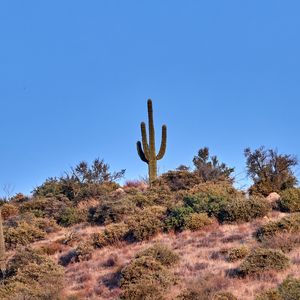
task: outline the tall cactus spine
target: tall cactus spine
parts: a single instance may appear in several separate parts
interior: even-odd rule
[[[167,133],[167,129],[166,125],[162,125],[162,137],[160,149],[158,154],[156,154],[155,143],[155,133],[153,117],[153,108],[151,99],[149,99],[147,104],[148,106],[148,112],[149,134],[149,144],[148,142],[146,129],[146,125],[143,121],[141,124],[141,128],[142,142],[138,141],[137,144],[137,151],[142,161],[146,162],[148,165],[149,180],[150,186],[156,180],[157,176],[157,161],[163,158],[166,151]]]
[[[5,246],[5,242],[3,230],[2,214],[2,210],[0,208],[0,269],[2,273],[2,277],[4,278],[5,277],[6,267],[6,259]]]

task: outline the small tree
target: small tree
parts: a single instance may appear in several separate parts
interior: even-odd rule
[[[230,168],[224,163],[220,163],[217,157],[218,156],[209,156],[209,149],[208,147],[204,147],[198,151],[198,155],[194,157],[193,162],[195,167],[195,171],[204,182],[211,181],[215,181],[226,180],[233,181],[233,179],[229,176],[234,172],[234,168]]]
[[[84,161],[71,168],[70,172],[65,172],[65,175],[58,178],[48,178],[42,185],[35,188],[33,192],[35,196],[56,196],[63,195],[72,200],[79,200],[97,195],[101,191],[101,187],[108,183],[110,184],[123,177],[126,170],[122,170],[117,172],[110,172],[109,167],[110,166],[98,158],[93,161],[91,165]]]
[[[78,182],[84,184],[84,183],[91,184],[100,184],[108,182],[112,182],[121,178],[124,176],[125,170],[122,170],[118,172],[111,173],[109,170],[109,165],[104,162],[105,161],[98,158],[93,161],[90,167],[87,162],[83,161],[81,162],[73,168],[71,168],[71,174],[67,174],[67,178]]]
[[[295,156],[278,154],[277,150],[270,149],[266,150],[263,146],[253,151],[249,148],[246,148],[244,152],[246,159],[247,169],[247,173],[249,177],[253,180],[254,184],[250,187],[249,192],[251,194],[261,194],[265,196],[269,195],[272,192],[279,192],[288,188],[292,188],[297,184],[297,180],[293,172],[292,168],[298,164],[298,160]]]

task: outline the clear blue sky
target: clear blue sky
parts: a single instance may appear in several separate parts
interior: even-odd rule
[[[163,122],[168,125],[169,136],[167,154],[159,164],[161,173],[182,164],[190,164],[199,147],[207,146],[225,162],[236,167],[237,173],[245,172],[244,148],[248,146],[254,148],[262,145],[278,148],[279,152],[290,153],[300,156],[299,122],[300,96],[300,1],[242,1],[238,0],[214,1],[116,1],[112,0],[68,1],[24,1],[2,0],[0,4],[0,169],[0,186],[8,184],[14,187],[14,192],[28,193],[48,177],[60,175],[71,166],[82,160],[92,161],[96,157],[104,158],[111,166],[112,170],[126,169],[126,179],[133,179],[147,174],[147,166],[137,157],[135,143],[140,137],[139,123],[146,119],[146,99],[153,98],[158,144],[160,137],[160,129]]]

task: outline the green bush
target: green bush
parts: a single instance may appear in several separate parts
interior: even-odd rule
[[[201,229],[205,226],[209,225],[213,223],[212,219],[208,217],[209,216],[205,213],[191,213],[193,214],[189,214],[185,220],[185,225],[184,227],[191,230],[192,231],[196,231]]]
[[[148,256],[143,256],[135,259],[121,271],[121,275],[120,286],[122,290],[121,299],[127,300],[153,299],[151,300],[159,299],[163,299],[163,296],[168,288],[175,282],[174,278],[166,268],[159,262],[153,258]]]
[[[1,207],[1,213],[3,220],[6,220],[13,216],[16,216],[19,212],[19,211],[18,207],[12,204],[8,203],[4,203]]]
[[[279,292],[283,299],[284,300],[299,300],[300,298],[300,279],[296,279],[291,277],[288,277],[280,284],[278,288]]]
[[[44,239],[45,235],[46,235],[45,232],[40,229],[34,225],[29,224],[25,222],[21,222],[15,227],[5,227],[4,230],[4,235],[7,249],[12,249],[19,245],[27,245],[33,242]]]
[[[244,246],[240,246],[240,247],[233,248],[228,251],[228,254],[227,252],[228,258],[227,256],[228,261],[233,262],[237,261],[241,259],[244,259],[249,253],[249,252],[248,248]]]
[[[53,218],[57,221],[60,217],[61,213],[65,211],[67,207],[72,207],[73,205],[71,201],[63,195],[59,195],[55,197],[35,197],[23,203],[20,207],[21,214],[22,213],[30,212],[32,213],[37,217],[44,217]]]
[[[192,208],[188,206],[187,207],[179,206],[181,207],[176,207],[171,209],[169,212],[167,217],[165,221],[166,227],[169,230],[173,229],[177,231],[183,230],[185,228],[186,222],[186,221],[190,215],[194,212]]]
[[[212,299],[213,300],[237,300],[237,299],[232,293],[228,292],[220,292],[216,294],[215,294]]]
[[[212,274],[208,276],[202,277],[196,282],[190,284],[188,288],[181,292],[176,298],[176,300],[207,300],[220,299],[237,300],[232,294],[228,292],[224,292],[225,288],[226,290],[228,285],[227,279],[219,275]]]
[[[274,289],[267,291],[260,294],[260,295],[255,298],[255,300],[284,300],[281,296],[278,290]]]
[[[75,207],[67,207],[61,212],[57,220],[60,225],[66,227],[86,221],[86,216],[81,215],[80,211]]]
[[[17,248],[17,250],[13,257],[8,261],[7,266],[7,276],[12,276],[16,274],[18,270],[18,269],[22,269],[22,268],[30,263],[42,264],[45,260],[45,256],[41,255],[38,251],[33,249],[29,247],[24,247],[26,248]]]
[[[22,250],[17,252],[9,262],[7,276],[0,288],[0,298],[8,300],[23,299],[31,299],[35,300],[42,299],[59,299],[59,295],[63,287],[63,280],[64,274],[63,269],[47,257],[39,254],[33,250],[29,249]]]
[[[33,224],[44,232],[49,233],[58,232],[56,231],[60,230],[60,226],[57,224],[55,220],[51,218],[52,219],[46,218],[34,218],[33,220]]]
[[[278,201],[278,206],[280,209],[281,210],[285,212],[300,212],[300,189],[298,188],[292,188],[285,190],[281,193],[281,197]]]
[[[262,226],[257,230],[256,234],[257,240],[262,241],[271,238],[278,234],[283,233],[293,233],[300,232],[300,213],[292,215],[283,218],[277,221],[271,221]]]
[[[151,257],[153,258],[164,266],[171,266],[176,264],[179,260],[179,256],[167,246],[163,244],[156,244],[151,247],[140,252],[136,255],[136,258],[145,257]]]
[[[255,298],[255,300],[299,300],[300,298],[300,280],[289,276],[277,287],[279,288],[275,289],[274,289],[264,292]]]
[[[200,193],[200,194],[188,196],[184,198],[184,202],[186,206],[192,208],[193,211],[198,213],[205,212],[210,216],[213,216],[218,217],[219,214],[222,208],[229,204],[232,200],[226,197],[228,196],[210,194],[202,193]]]
[[[90,222],[101,225],[106,225],[112,223],[117,223],[123,221],[126,216],[136,213],[136,208],[133,202],[131,202],[129,198],[116,199],[118,200],[108,199],[104,200],[102,204],[95,209],[94,208],[90,210],[90,214],[89,218]]]
[[[239,268],[240,273],[244,275],[259,274],[265,271],[269,271],[273,270],[278,271],[285,270],[289,265],[289,260],[282,252],[274,250],[258,248],[252,251],[245,259],[241,264]]]
[[[165,215],[166,208],[159,206],[151,206],[144,209],[134,215],[127,218],[126,223],[128,224],[129,230],[128,234],[128,238],[135,241],[140,241],[148,239],[158,233],[164,228],[164,224],[163,220]]]
[[[115,223],[117,224],[113,224],[107,225],[105,229],[101,232],[92,234],[92,242],[95,247],[100,247],[98,248],[104,247],[108,245],[116,244],[121,241],[124,240],[125,237],[128,233],[129,228],[127,224],[123,223]]]
[[[191,188],[200,183],[201,183],[201,179],[196,173],[188,171],[189,170],[178,170],[174,171],[169,171],[166,173],[162,174],[160,178],[158,179],[168,186],[171,191],[187,190]]]
[[[88,243],[81,242],[76,248],[75,251],[76,258],[75,260],[76,262],[87,261],[91,259],[92,258],[93,250],[93,246]]]
[[[231,183],[227,181],[222,181],[218,182],[207,182],[196,185],[190,189],[189,188],[189,193],[190,195],[194,195],[203,194],[209,196],[207,197],[212,197],[226,199],[230,199],[238,197],[243,195],[242,193],[235,189]]]
[[[248,222],[256,218],[262,217],[266,215],[270,210],[270,206],[264,198],[252,197],[248,199],[242,198],[233,199],[231,202],[224,206],[222,206],[218,215],[219,222]]]
[[[300,246],[300,236],[296,234],[290,233],[279,233],[270,238],[266,238],[261,242],[262,247],[267,248],[280,250],[285,253],[292,251],[295,248]]]
[[[243,196],[240,195],[229,198],[229,196],[209,194],[202,193],[193,196],[189,196],[184,199],[185,205],[190,207],[196,212],[206,212],[210,216],[216,216],[221,223],[228,222],[247,222],[259,217],[262,217],[266,215],[270,209],[270,207],[266,200],[262,198],[254,197],[247,199]]]

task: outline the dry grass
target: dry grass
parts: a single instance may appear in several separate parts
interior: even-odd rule
[[[236,269],[240,262],[229,262],[224,255],[228,249],[244,245],[250,249],[258,245],[253,235],[260,225],[272,219],[276,219],[283,216],[277,213],[255,222],[235,225],[213,225],[208,228],[196,232],[186,231],[180,233],[158,234],[149,241],[131,244],[123,243],[117,247],[110,246],[99,249],[95,249],[91,260],[71,264],[66,267],[66,280],[64,296],[75,295],[80,299],[97,299],[102,300],[117,299],[120,292],[118,284],[121,269],[135,256],[137,252],[150,246],[157,242],[163,243],[171,247],[180,257],[180,262],[172,269],[179,282],[169,292],[167,296],[168,300],[174,299],[182,290],[208,275],[214,275],[216,285],[222,285],[225,290],[231,292],[241,300],[252,300],[258,292],[274,287],[278,284],[288,275],[300,276],[300,262],[299,247],[287,254],[292,263],[288,270],[280,273],[270,272],[259,277],[239,278],[229,276],[231,270]],[[89,226],[83,224],[67,229],[63,229],[57,233],[49,234],[45,241],[34,243],[35,248],[47,244],[61,242],[71,232],[76,232],[77,240],[88,242],[91,234],[104,228]],[[58,261],[60,256],[64,255],[78,244],[76,240],[72,243],[63,245],[60,251],[51,256]]]

